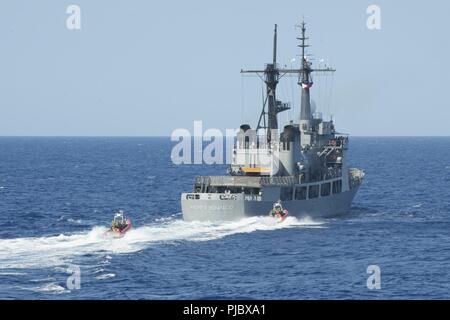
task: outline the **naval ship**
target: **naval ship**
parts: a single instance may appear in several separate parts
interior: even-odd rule
[[[235,138],[232,161],[225,176],[196,176],[192,192],[181,194],[181,203],[183,218],[187,221],[215,221],[238,220],[245,217],[267,215],[275,202],[281,202],[290,215],[295,217],[328,218],[348,213],[354,197],[363,180],[364,174],[363,170],[356,168],[349,168],[347,164],[347,153],[349,146],[348,134],[337,133],[333,120],[324,121],[320,113],[314,112],[311,106],[310,92],[313,85],[312,74],[335,72],[335,69],[329,67],[314,69],[306,51],[307,45],[306,26],[304,22],[300,26],[301,32],[298,46],[301,50],[301,60],[299,69],[281,68],[277,63],[277,25],[275,25],[273,47],[273,62],[265,65],[264,70],[241,70],[241,73],[256,74],[264,81],[266,88],[265,99],[257,126],[253,130],[249,124],[242,124]],[[282,130],[278,128],[278,114],[291,108],[288,104],[277,100],[276,91],[280,79],[287,75],[298,77],[298,83],[301,94],[301,106],[299,119],[292,119]]]

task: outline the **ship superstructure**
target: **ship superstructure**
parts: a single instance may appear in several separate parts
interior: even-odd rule
[[[274,31],[273,61],[265,66],[264,70],[241,70],[242,73],[258,74],[264,81],[266,88],[265,101],[255,130],[248,123],[240,126],[233,151],[233,159],[227,174],[223,176],[196,176],[193,192],[182,194],[181,199],[183,218],[188,221],[197,220],[207,221],[226,220],[234,220],[249,216],[266,215],[275,201],[281,201],[292,216],[328,217],[347,213],[364,175],[361,169],[349,168],[347,164],[348,136],[336,132],[333,120],[324,121],[320,113],[314,113],[311,109],[310,91],[313,85],[312,76],[314,72],[329,73],[336,72],[331,68],[314,69],[306,54],[307,40],[305,22],[300,25],[301,33],[298,38],[301,51],[301,63],[298,69],[280,68],[277,62],[277,24]],[[278,82],[285,75],[298,76],[298,83],[301,93],[301,107],[299,120],[292,119],[279,134],[278,114],[289,109],[289,104],[278,101],[276,93]]]

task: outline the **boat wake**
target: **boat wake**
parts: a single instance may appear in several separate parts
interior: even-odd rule
[[[66,265],[74,258],[79,256],[99,253],[108,254],[116,254],[136,252],[157,244],[184,241],[207,241],[219,239],[234,234],[302,227],[313,228],[322,227],[323,223],[307,219],[298,219],[294,217],[288,217],[282,224],[269,217],[250,217],[239,221],[227,222],[188,222],[175,218],[162,219],[154,223],[130,230],[125,237],[118,239],[108,236],[106,227],[95,227],[90,231],[68,235],[62,234],[58,236],[29,238],[0,239],[0,269],[17,269],[51,267]]]

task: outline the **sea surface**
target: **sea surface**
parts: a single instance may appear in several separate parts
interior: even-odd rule
[[[214,223],[184,222],[180,212],[180,192],[191,190],[195,175],[221,174],[226,172],[225,165],[173,165],[170,156],[174,143],[167,138],[36,138],[0,137],[0,299],[398,299],[450,299],[450,138],[402,138],[350,137],[350,164],[365,169],[366,177],[349,211],[344,217],[326,220],[297,219],[290,216],[284,223],[275,223],[270,217],[254,217],[235,222]],[[113,239],[104,234],[117,209],[123,209],[134,222],[134,227],[123,239]],[[377,265],[381,271],[381,289],[369,289],[367,267]]]

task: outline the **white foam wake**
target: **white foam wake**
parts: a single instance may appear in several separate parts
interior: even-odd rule
[[[79,233],[70,235],[63,235],[49,237],[0,239],[0,269],[45,267],[66,265],[67,259],[81,255],[99,252],[116,253],[129,253],[142,250],[153,244],[164,242],[185,241],[205,241],[218,239],[231,235],[241,233],[249,233],[260,230],[272,230],[297,227],[319,227],[323,222],[316,222],[309,219],[300,220],[289,216],[282,224],[269,217],[251,217],[238,221],[217,223],[203,222],[188,222],[178,219],[170,219],[130,230],[123,238],[116,239],[106,234],[107,227],[95,227],[88,232]]]

